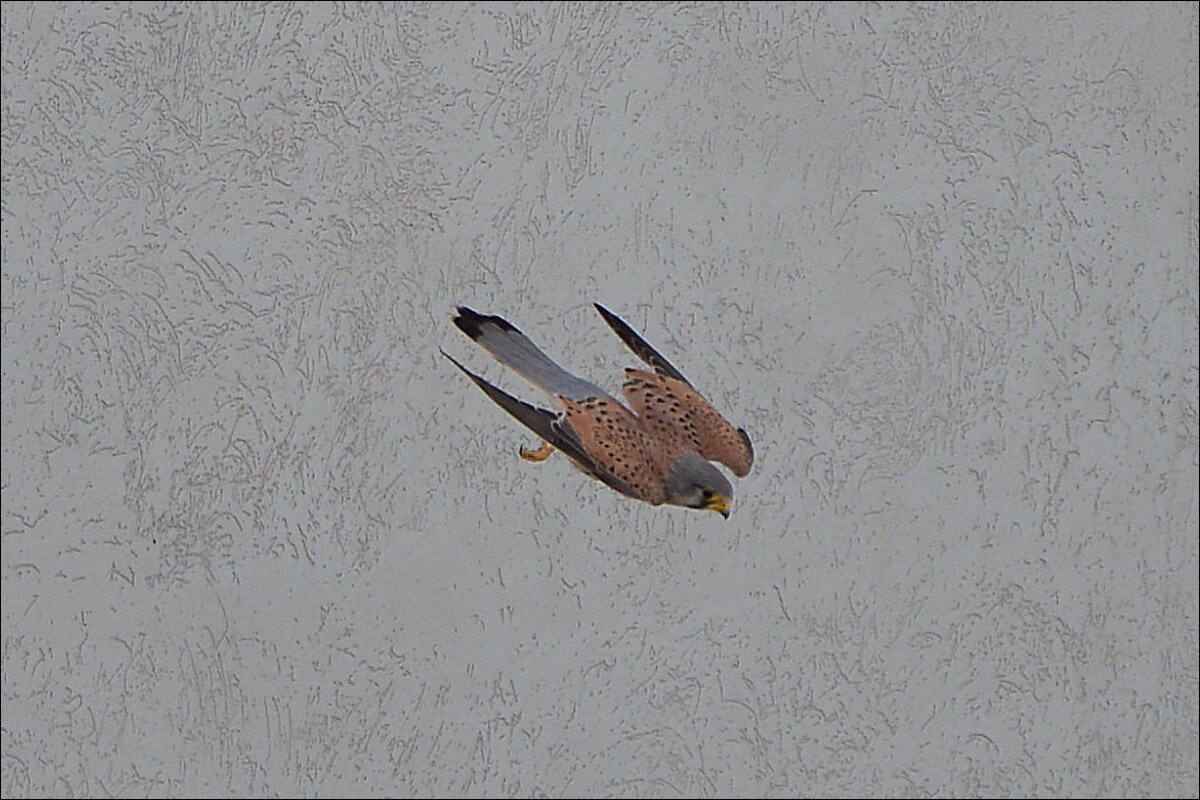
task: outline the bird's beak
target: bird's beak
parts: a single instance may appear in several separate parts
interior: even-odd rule
[[[730,511],[728,503],[724,498],[719,496],[714,498],[708,505],[708,508],[721,514],[727,520],[730,516]]]

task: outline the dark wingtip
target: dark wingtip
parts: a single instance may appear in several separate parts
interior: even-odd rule
[[[743,477],[749,473],[750,468],[753,464],[755,457],[755,451],[749,436],[747,432],[742,428],[738,428],[737,431],[741,438],[741,439],[745,446],[749,456],[749,463],[745,472],[738,477]]]
[[[638,351],[638,345],[644,345],[637,333],[623,320],[617,315],[599,303],[593,303],[594,307],[609,326],[639,357],[643,357]]]
[[[689,381],[660,353],[656,350],[627,323],[615,314],[598,303],[592,303],[609,326],[629,349],[640,359],[649,365],[658,373],[690,385]]]
[[[484,379],[467,368],[461,363],[443,350],[439,350],[442,354],[481,389],[490,396],[499,391]]]
[[[516,331],[515,327],[499,316],[491,315],[484,315],[466,306],[457,306],[458,315],[453,320],[454,324],[465,334],[475,341],[482,335],[482,325],[486,323],[492,323],[503,330]]]
[[[469,375],[473,374],[458,361],[444,350],[439,348],[440,353],[460,370]]]

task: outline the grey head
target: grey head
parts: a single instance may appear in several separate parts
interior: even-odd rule
[[[688,451],[679,456],[670,467],[665,484],[668,503],[695,509],[716,511],[728,519],[733,499],[733,489],[729,481],[717,467],[693,451]]]

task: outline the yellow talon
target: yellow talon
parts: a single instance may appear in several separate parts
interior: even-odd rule
[[[519,449],[519,453],[522,458],[528,461],[538,463],[544,461],[551,456],[555,448],[548,442],[543,442],[541,446],[535,450],[529,449],[522,445]]]

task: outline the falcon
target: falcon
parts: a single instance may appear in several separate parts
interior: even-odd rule
[[[443,350],[443,354],[492,400],[538,436],[544,442],[538,449],[520,448],[520,456],[532,462],[544,461],[558,449],[580,470],[622,494],[655,505],[667,504],[717,512],[728,519],[733,500],[733,487],[714,462],[722,464],[740,478],[749,474],[755,456],[748,434],[725,419],[672,364],[618,316],[597,303],[595,309],[629,349],[651,369],[626,368],[622,390],[628,406],[594,384],[563,369],[506,319],[461,306],[453,321],[460,330],[504,365],[553,398],[558,411],[540,408],[513,397],[469,370]]]

